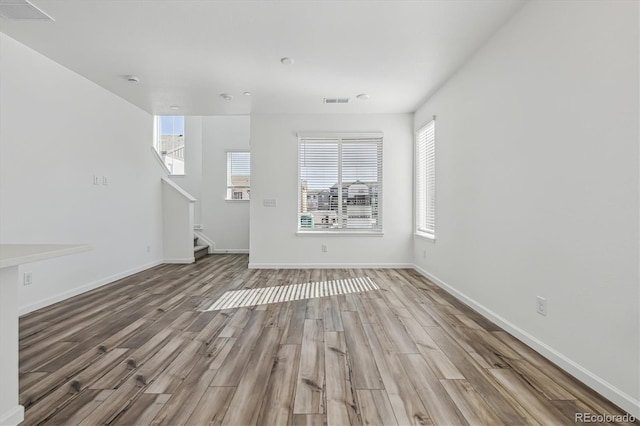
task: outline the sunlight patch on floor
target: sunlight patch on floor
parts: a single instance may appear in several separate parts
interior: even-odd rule
[[[315,298],[337,295],[370,291],[379,289],[378,285],[374,283],[372,279],[368,277],[355,278],[289,285],[230,291],[225,292],[221,297],[208,308],[204,311],[211,311],[253,306]]]

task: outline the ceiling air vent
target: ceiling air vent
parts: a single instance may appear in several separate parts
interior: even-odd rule
[[[0,16],[8,19],[17,20],[48,20],[52,21],[54,19],[26,0],[0,0]]]
[[[345,104],[349,102],[349,98],[324,98],[323,102],[326,104]]]

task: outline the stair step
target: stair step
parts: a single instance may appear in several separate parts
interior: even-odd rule
[[[202,258],[208,255],[208,245],[198,245],[194,246],[194,256],[195,260],[201,259]]]

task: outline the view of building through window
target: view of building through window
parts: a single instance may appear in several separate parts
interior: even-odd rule
[[[250,152],[246,151],[229,151],[227,154],[227,191],[226,200],[250,200]]]
[[[155,138],[154,147],[163,160],[170,173],[176,175],[183,175],[185,172],[185,149],[184,126],[184,116],[155,116]]]
[[[323,230],[328,231],[351,230],[380,230],[382,227],[380,211],[382,162],[382,139],[372,139],[308,140],[300,139],[300,159],[299,194],[300,200],[298,229],[302,231]]]

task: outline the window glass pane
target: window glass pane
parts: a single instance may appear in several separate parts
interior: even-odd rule
[[[300,229],[330,229],[338,226],[338,201],[337,197],[338,185],[338,143],[333,142],[301,143],[299,164],[300,170]]]
[[[345,196],[343,200],[344,218],[344,225],[351,229],[371,229],[376,227],[378,215],[378,206],[379,158],[378,148],[380,144],[367,142],[358,143],[342,143],[342,183]]]
[[[227,193],[226,198],[232,200],[250,200],[250,152],[227,152]]]
[[[162,158],[170,173],[176,175],[184,175],[185,171],[185,159],[184,116],[156,116],[156,140],[154,145],[157,152]]]

